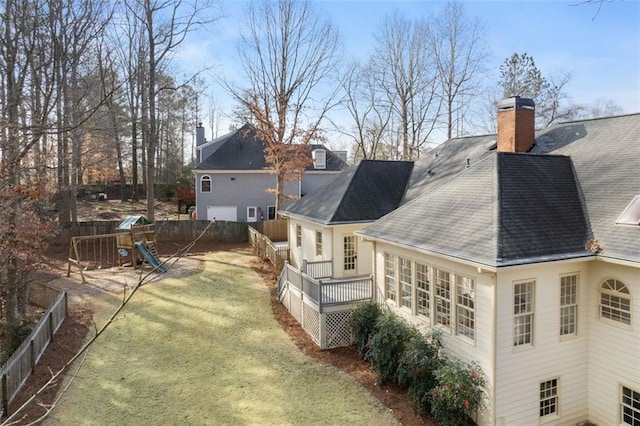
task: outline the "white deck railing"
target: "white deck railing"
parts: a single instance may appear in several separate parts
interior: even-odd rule
[[[332,279],[334,278],[322,279],[314,278],[286,263],[282,273],[280,276],[278,284],[280,291],[287,284],[297,289],[302,293],[303,297],[311,299],[318,306],[321,313],[324,307],[371,300],[373,296],[373,284],[371,275],[353,276],[355,277]]]
[[[303,260],[302,272],[314,278],[318,279],[329,278],[333,277],[333,264],[332,260],[320,261],[311,261]]]

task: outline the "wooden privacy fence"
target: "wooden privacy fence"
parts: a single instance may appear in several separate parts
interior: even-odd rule
[[[257,222],[255,228],[261,233],[266,236],[273,241],[288,241],[288,221],[284,219],[283,219],[269,221]]]
[[[278,275],[284,266],[285,262],[289,260],[289,251],[288,244],[281,244],[273,243],[271,239],[262,234],[252,227],[248,227],[248,235],[249,243],[256,255],[261,258],[267,258],[274,266]]]
[[[158,242],[173,241],[190,241],[196,238],[206,229],[210,222],[203,220],[170,220],[162,221],[155,221],[156,229],[156,237]],[[57,240],[64,245],[74,237],[81,236],[90,236],[116,233],[116,229],[121,221],[93,221],[89,222],[69,223],[59,223]],[[216,221],[215,225],[209,228],[202,238],[203,241],[238,242],[247,242],[247,223],[235,222]]]
[[[42,317],[30,335],[22,344],[0,370],[0,378],[1,382],[0,391],[2,399],[2,415],[7,415],[9,405],[17,395],[19,391],[33,371],[49,343],[53,340],[55,334],[58,330],[67,315],[68,309],[66,292],[61,292]]]

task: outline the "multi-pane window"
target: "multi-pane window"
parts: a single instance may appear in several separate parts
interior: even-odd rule
[[[416,262],[415,269],[416,267],[416,288],[417,314],[429,318],[430,316],[430,267]]]
[[[629,289],[621,282],[615,279],[610,279],[602,282],[600,289],[600,317],[619,322],[627,325],[631,325],[631,298]]]
[[[316,231],[316,256],[322,256],[322,232],[318,231]]]
[[[348,235],[343,237],[344,265],[344,271],[352,271],[356,269],[356,240],[354,235]]]
[[[456,328],[457,334],[465,336],[471,339],[474,339],[475,333],[475,283],[473,279],[468,277],[458,275],[454,275],[456,286],[456,310],[457,324]]]
[[[385,284],[386,298],[392,300],[396,301],[396,287],[395,274],[396,270],[395,259],[392,255],[386,253],[384,254]]]
[[[640,426],[640,392],[633,390],[633,389],[622,386],[621,399],[621,423],[627,425]]]
[[[296,225],[296,247],[301,247],[302,243],[302,236],[301,227],[300,225]]]
[[[577,298],[578,276],[574,274],[561,277],[560,286],[560,334],[561,336],[577,334]]]
[[[518,346],[533,343],[534,309],[534,295],[535,281],[530,281],[514,284],[514,346]]]
[[[211,192],[211,177],[207,175],[205,175],[201,177],[201,192]]]
[[[558,383],[557,379],[553,379],[540,383],[540,417],[547,416],[553,414],[557,414],[558,406]]]
[[[401,297],[401,306],[406,307],[412,310],[412,262],[405,258],[399,257],[398,261],[399,265],[399,278]]]
[[[451,304],[451,286],[450,273],[439,269],[435,269],[435,295],[434,293],[435,301],[435,323],[450,326]]]

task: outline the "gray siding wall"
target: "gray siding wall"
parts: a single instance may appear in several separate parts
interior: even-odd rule
[[[197,218],[207,220],[207,206],[237,206],[237,221],[242,222],[247,221],[247,207],[252,206],[259,207],[265,220],[267,219],[268,206],[275,206],[275,194],[266,191],[270,189],[274,189],[276,185],[275,175],[262,171],[248,173],[220,172],[212,173],[200,172],[196,174],[196,210]],[[319,187],[335,176],[335,172],[315,173],[311,172],[305,174],[301,183],[291,182],[285,184],[285,194],[298,197],[299,193],[307,194]],[[201,192],[200,178],[206,174],[212,178],[211,193]]]

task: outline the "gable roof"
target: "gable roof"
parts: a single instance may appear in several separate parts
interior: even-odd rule
[[[495,267],[593,255],[585,247],[591,240],[598,240],[599,256],[623,261],[640,262],[640,226],[616,225],[616,220],[640,189],[640,113],[622,116],[565,123],[537,132],[535,145],[529,154],[501,154],[490,148],[496,136],[483,136],[449,140],[437,149],[439,155],[419,161],[416,165],[404,206],[358,232],[362,235]],[[470,158],[470,167],[466,168],[466,158]]]
[[[357,165],[345,170],[332,179],[325,185],[312,193],[296,201],[282,213],[287,216],[298,217],[324,224],[330,224],[370,222],[381,217],[397,208],[403,198],[413,167],[413,162],[404,161],[361,160]]]
[[[257,137],[255,129],[247,124],[239,129],[197,147],[201,151],[203,160],[193,169],[198,171],[217,170],[263,170],[269,167],[265,158],[265,142]],[[335,154],[322,145],[318,144],[309,144],[309,157],[314,149],[324,149],[326,153],[326,168],[321,171],[339,171],[346,167],[346,163]],[[311,165],[306,168],[307,171],[318,171]]]

